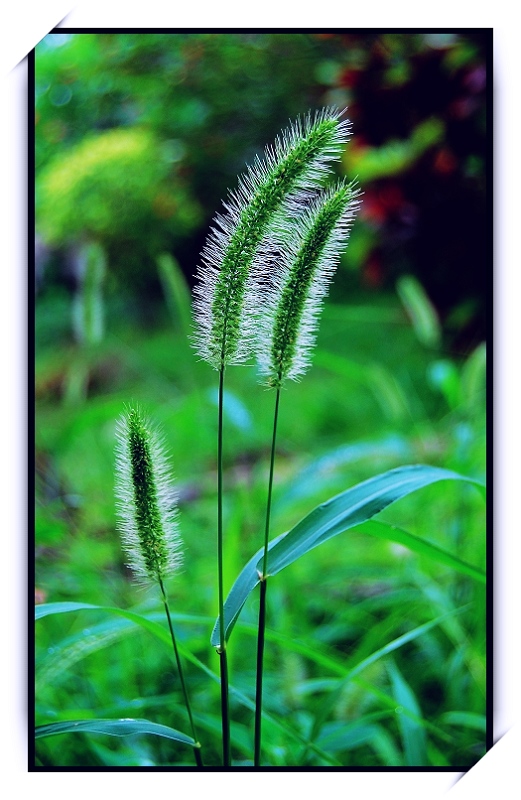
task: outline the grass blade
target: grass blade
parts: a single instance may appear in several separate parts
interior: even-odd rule
[[[58,603],[43,604],[36,607],[37,618],[42,618],[49,615],[85,610],[103,611],[124,617],[139,625],[163,642],[166,646],[170,648],[170,637],[168,632],[164,627],[153,620],[140,614],[123,610],[116,607],[100,606],[85,603],[64,602]],[[307,745],[305,738],[286,723],[282,722],[263,711],[263,718],[265,722],[282,731],[294,740]],[[219,685],[220,677],[215,673],[180,643],[179,650],[185,659],[191,663]],[[245,708],[251,712],[255,710],[255,703],[230,683],[230,694]],[[311,742],[308,747],[327,763],[337,767],[342,765],[332,756],[327,754]],[[173,614],[173,618],[190,622],[206,622],[211,625],[212,619]],[[163,618],[163,614],[153,614],[158,618]],[[256,636],[256,626],[252,634]]]
[[[187,744],[193,747],[196,746],[194,739],[170,727],[145,720],[135,719],[89,719],[85,720],[72,720],[48,724],[35,728],[35,738],[39,738],[68,733],[78,733],[76,732],[102,734],[120,737],[139,734],[148,734],[163,737]]]
[[[421,711],[415,695],[393,662],[388,662],[387,667],[390,675],[393,693],[400,710],[398,721],[404,748],[405,758],[407,766],[428,766],[426,730],[419,721],[422,717]],[[404,715],[403,711],[410,712]]]
[[[471,712],[457,711],[445,712],[440,718],[440,722],[444,724],[465,727],[477,730],[483,733],[486,733],[486,718],[484,715]]]
[[[404,275],[397,281],[397,292],[410,318],[415,333],[419,341],[425,346],[434,348],[439,346],[441,338],[441,328],[437,313],[420,282],[413,275]]]
[[[279,511],[299,501],[318,496],[320,492],[328,490],[332,484],[336,486],[343,478],[343,471],[355,462],[363,460],[369,464],[374,461],[380,463],[388,458],[390,463],[409,458],[413,450],[403,437],[396,435],[392,435],[378,440],[361,441],[346,445],[342,445],[324,453],[317,458],[312,460],[291,479],[285,483],[284,493],[280,495],[274,503],[274,507]]]
[[[463,480],[484,491],[484,486],[475,480],[444,469],[425,465],[412,465],[391,470],[358,484],[317,507],[287,533],[272,541],[269,546],[267,574],[274,575],[317,546],[342,532],[366,522],[385,508],[414,491],[441,480]],[[225,636],[227,639],[247,598],[259,581],[259,575],[262,571],[263,549],[260,549],[243,569],[233,586],[224,604],[224,622]],[[218,648],[220,623],[217,619],[211,638],[212,645]]]
[[[458,572],[473,578],[482,583],[486,583],[486,573],[454,556],[443,549],[393,525],[379,521],[370,520],[357,527],[356,531],[368,534],[386,540],[398,543],[419,554],[446,565]]]
[[[174,326],[187,337],[191,334],[192,328],[191,305],[191,294],[182,270],[176,259],[169,253],[160,253],[156,260],[159,274],[167,304]]]
[[[352,722],[336,721],[324,726],[320,736],[317,740],[317,744],[327,752],[336,753],[353,749],[372,742],[378,735],[381,729],[379,725],[374,724],[375,720],[390,718],[392,712],[387,710],[366,715],[360,719]]]
[[[94,605],[92,604],[68,602],[59,602],[39,605],[35,607],[35,619],[37,620],[49,615],[85,610],[103,611],[118,615],[133,622],[143,627],[166,642],[170,642],[169,632],[161,625],[145,617],[140,614],[115,607]]]
[[[62,640],[42,656],[37,659],[35,681],[36,691],[40,692],[46,686],[56,687],[60,681],[66,679],[74,665],[93,653],[105,648],[118,640],[139,630],[128,620],[116,618],[106,620]]]
[[[324,722],[336,705],[343,689],[346,684],[355,678],[366,668],[385,656],[417,638],[438,625],[448,618],[464,611],[468,607],[462,607],[436,618],[413,629],[389,642],[369,655],[352,667],[347,669],[342,679],[331,692],[328,698],[323,701],[319,712],[315,718],[308,745],[317,737]],[[404,706],[404,714],[410,718],[414,724],[425,728],[428,724],[422,718],[418,708],[417,713],[410,707]],[[429,728],[435,727],[429,724]]]

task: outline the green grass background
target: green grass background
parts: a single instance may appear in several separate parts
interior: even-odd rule
[[[269,765],[392,765],[469,766],[485,752],[485,585],[427,557],[354,530],[314,550],[270,581],[266,658],[264,758]],[[197,359],[181,326],[190,306],[171,310],[159,302],[154,325],[125,324],[125,315],[108,306],[109,333],[94,353],[85,353],[57,336],[45,343],[47,319],[58,319],[60,299],[50,298],[37,305],[37,328],[42,327],[36,362],[36,584],[39,602],[73,601],[138,610],[164,625],[158,593],[134,586],[124,562],[114,521],[114,423],[128,400],[139,402],[164,429],[180,494],[181,530],[185,546],[185,567],[168,585],[181,646],[195,660],[186,664],[189,688],[208,764],[219,764],[219,717],[218,660],[208,641],[216,613],[216,373]],[[397,296],[388,295],[346,306],[335,302],[334,292],[324,311],[313,367],[300,383],[287,386],[282,395],[274,493],[272,536],[289,529],[318,503],[370,476],[405,463],[430,463],[482,480],[485,467],[485,395],[483,347],[459,362],[421,344]],[[142,717],[186,731],[185,711],[169,647],[133,623],[101,611],[80,611],[41,619],[37,624],[37,723],[94,717]],[[228,369],[225,405],[225,589],[261,544],[274,394],[257,384],[254,366]],[[379,515],[480,569],[485,569],[485,520],[483,500],[473,487],[442,482],[412,494]],[[149,735],[120,739],[92,734],[74,734],[39,740],[36,761],[42,765],[190,765],[190,749]],[[229,644],[233,754],[236,764],[251,760],[257,593],[247,602]],[[354,668],[390,642],[445,614],[439,623],[348,677]],[[73,401],[67,391],[82,359],[88,359],[87,397]]]

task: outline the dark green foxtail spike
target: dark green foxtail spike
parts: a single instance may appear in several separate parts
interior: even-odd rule
[[[265,306],[258,329],[257,352],[260,371],[270,386],[280,387],[286,379],[298,379],[310,366],[310,354],[315,342],[320,310],[342,251],[347,245],[350,228],[359,205],[359,193],[354,185],[341,180],[337,185],[326,190],[313,200],[302,216],[294,221],[294,236],[288,239],[275,267],[266,295]]]
[[[175,495],[169,476],[169,466],[161,440],[139,409],[131,408],[120,417],[117,428],[116,490],[119,524],[124,548],[129,560],[129,565],[137,578],[146,581],[161,581],[177,569],[181,560],[181,541],[177,531]]]

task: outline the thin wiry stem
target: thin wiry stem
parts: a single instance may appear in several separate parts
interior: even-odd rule
[[[160,577],[159,582],[162,598],[167,618],[176,661],[183,694],[191,728],[192,736],[196,744],[193,748],[197,766],[200,768],[204,766],[202,761],[201,746],[197,734],[190,704],[182,666],[176,640],[167,598],[163,582]]]
[[[259,320],[259,287],[264,281],[266,263],[270,263],[272,255],[292,237],[294,220],[301,215],[316,190],[321,187],[333,161],[338,160],[349,137],[350,125],[349,120],[341,120],[343,113],[334,108],[327,108],[314,115],[298,120],[275,141],[275,146],[266,149],[264,160],[256,159],[255,163],[240,180],[238,188],[229,195],[224,214],[218,214],[202,254],[202,263],[197,272],[194,308],[196,327],[194,342],[200,356],[219,372],[218,471],[218,522],[217,526],[219,617],[219,651],[221,670],[221,696],[223,739],[223,759],[225,766],[230,766],[230,722],[228,696],[228,675],[224,617],[223,572],[222,470],[223,400],[224,371],[226,366],[246,362],[254,348]],[[276,427],[276,415],[275,420],[265,540],[264,568],[266,568]],[[260,696],[262,692],[262,639],[260,643]],[[281,363],[284,374],[280,373],[277,390],[286,376],[286,365]],[[262,591],[265,612],[265,587]]]
[[[220,623],[220,645],[219,650],[221,682],[221,704],[223,751],[223,766],[230,766],[231,762],[230,745],[230,725],[228,687],[228,671],[226,645],[224,629],[224,607],[223,566],[223,482],[222,478],[223,468],[222,458],[223,442],[223,408],[224,386],[224,366],[219,373],[218,414],[218,443],[217,466],[218,500],[217,541],[218,576],[218,600]]]
[[[267,578],[260,581],[260,598],[257,649],[256,682],[255,715],[254,765],[255,767],[259,767],[261,763],[262,713],[263,670],[263,663],[265,631]]]
[[[260,370],[268,379],[267,384],[277,389],[275,406],[268,491],[262,572],[260,576],[260,598],[257,658],[254,766],[260,766],[264,643],[265,637],[267,580],[268,576],[268,549],[276,437],[281,387],[286,379],[297,379],[309,366],[309,355],[314,343],[319,311],[341,251],[346,246],[350,227],[357,205],[357,192],[352,184],[341,182],[335,188],[327,190],[314,200],[295,226],[293,238],[286,240],[268,296],[267,308],[261,320],[257,346]]]
[[[270,526],[272,491],[276,444],[276,440],[280,395],[280,385],[276,393],[273,430],[271,452],[265,527],[264,549],[260,587],[260,598],[258,631],[257,654],[256,695],[255,728],[254,766],[260,766],[261,750],[262,704],[263,678],[263,661],[265,634],[266,612],[267,570],[268,547]]]
[[[274,414],[274,419],[271,450],[269,479],[268,488],[268,494],[265,525],[264,550],[262,572],[265,579],[267,576],[267,561],[269,537],[271,510],[272,490],[274,471],[275,454],[277,429],[280,399],[280,387],[277,388],[276,394]]]

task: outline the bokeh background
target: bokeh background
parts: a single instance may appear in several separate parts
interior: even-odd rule
[[[490,32],[479,29],[462,33],[61,33],[48,35],[35,50],[36,241],[35,246],[36,534],[36,603],[72,600],[124,607],[137,604],[153,613],[158,599],[131,584],[116,534],[113,497],[114,425],[126,401],[139,401],[164,428],[179,483],[186,565],[172,587],[187,646],[206,664],[216,668],[207,640],[216,608],[214,535],[215,492],[216,374],[199,362],[189,344],[193,276],[211,222],[237,177],[292,119],[328,104],[347,108],[354,132],[336,172],[359,182],[364,199],[324,311],[312,371],[282,397],[273,535],[288,529],[318,503],[362,479],[404,463],[434,463],[483,480],[485,472],[486,307],[490,278],[487,73],[490,62]],[[312,726],[322,698],[336,680],[323,667],[280,641],[268,654],[267,707],[306,736],[322,737],[323,748],[346,765],[470,765],[483,753],[485,697],[485,597],[482,585],[428,558],[354,532],[316,551],[272,582],[270,626],[352,666],[393,638],[452,609],[467,609],[361,673],[366,683],[348,682],[319,731]],[[84,616],[38,623],[38,719],[42,722],[103,711],[99,716],[159,716],[164,704],[177,702],[168,652],[151,653],[145,634],[99,621],[85,632]],[[227,585],[259,547],[274,396],[258,387],[254,368],[230,370],[226,399]],[[384,517],[482,569],[485,565],[484,505],[474,490],[442,484],[387,510]],[[108,743],[100,737],[69,736],[43,742],[38,755],[41,764],[162,764],[173,758],[163,742]],[[232,681],[248,696],[253,691],[254,639],[238,626]],[[214,733],[218,710],[217,688],[195,666],[190,677],[197,707],[212,709],[200,723]],[[270,763],[322,763],[275,729],[270,732]],[[411,751],[411,731],[394,713],[406,684],[422,752]],[[236,706],[235,756],[247,759],[251,712]],[[245,625],[255,622],[255,602],[243,610]]]

